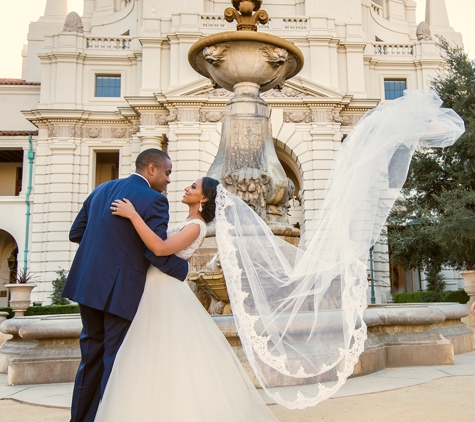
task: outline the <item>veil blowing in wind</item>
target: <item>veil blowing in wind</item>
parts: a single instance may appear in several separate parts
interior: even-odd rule
[[[289,408],[304,409],[328,398],[338,390],[352,373],[364,348],[366,326],[363,317],[367,302],[367,266],[368,252],[378,239],[386,219],[405,181],[412,155],[417,147],[446,147],[452,145],[464,131],[464,122],[453,110],[441,108],[442,102],[434,92],[406,91],[403,97],[379,106],[365,115],[345,140],[338,153],[328,184],[324,201],[314,220],[307,224],[298,248],[273,235],[263,220],[238,198],[219,186],[217,199],[216,232],[219,253],[236,324],[243,348],[257,378],[268,395],[278,403]]]

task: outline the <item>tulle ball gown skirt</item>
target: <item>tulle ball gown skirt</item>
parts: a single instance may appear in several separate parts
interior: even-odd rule
[[[150,267],[143,296],[136,315],[119,351],[103,398],[94,422],[225,422],[278,422],[273,413],[269,410],[252,384],[226,339],[186,283],[168,276],[154,267]]]

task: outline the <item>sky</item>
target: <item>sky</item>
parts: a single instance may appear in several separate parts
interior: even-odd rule
[[[47,0],[0,0],[2,12],[0,16],[0,38],[2,42],[0,49],[1,53],[0,60],[0,78],[21,78],[21,53],[23,44],[27,44],[27,36],[29,23],[37,20],[43,14]],[[475,59],[475,31],[474,27],[475,7],[475,0],[446,0],[450,24],[456,31],[462,33],[466,51],[471,59]],[[69,6],[69,11],[75,11],[82,16],[83,10],[83,0],[68,0]],[[425,19],[425,6],[426,0],[416,0],[417,6],[417,23]]]

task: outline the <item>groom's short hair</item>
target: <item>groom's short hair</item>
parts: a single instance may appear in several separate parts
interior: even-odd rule
[[[147,168],[149,164],[153,163],[157,167],[161,167],[165,160],[170,160],[170,157],[164,152],[158,149],[153,148],[145,150],[138,155],[135,162],[136,166],[136,171],[143,171]]]

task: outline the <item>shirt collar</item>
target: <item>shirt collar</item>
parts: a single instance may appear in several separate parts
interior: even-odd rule
[[[149,187],[151,187],[150,183],[149,182],[145,177],[138,173],[132,173],[132,175],[135,175],[140,177],[145,180]]]

